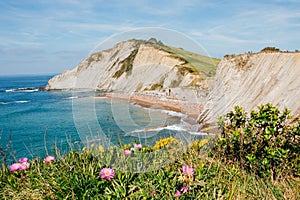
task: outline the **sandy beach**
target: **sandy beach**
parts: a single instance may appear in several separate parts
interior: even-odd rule
[[[172,96],[168,96],[161,92],[154,92],[150,91],[152,92],[145,92],[129,94],[113,93],[108,93],[101,96],[95,98],[104,98],[102,97],[111,98],[115,98],[126,99],[130,101],[134,102],[144,107],[153,107],[153,108],[169,110],[182,113],[189,116],[191,118],[196,119],[203,109],[203,105],[194,101],[186,100],[183,98],[179,98]]]

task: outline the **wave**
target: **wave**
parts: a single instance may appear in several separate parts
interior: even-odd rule
[[[180,124],[165,125],[161,126],[151,127],[141,129],[137,129],[125,134],[125,136],[135,136],[142,133],[157,132],[164,130],[168,130],[172,131],[190,133],[188,134],[201,136],[203,135],[207,135],[207,133],[201,132],[198,131],[201,126],[202,125],[196,124],[179,123]]]
[[[167,110],[162,110],[161,112],[165,113],[170,116],[178,117],[183,118],[187,117],[188,116],[184,114],[179,112]]]
[[[18,101],[13,101],[16,103],[27,103],[31,101],[26,100],[20,100]]]
[[[31,102],[27,100],[16,100],[18,101],[4,102],[0,102],[0,105],[14,104],[25,103]]]
[[[182,131],[188,131],[186,127],[185,127],[180,124],[173,124],[175,125],[170,125],[165,128],[167,130]]]
[[[36,88],[18,88],[16,89],[8,89],[4,91],[6,92],[36,92],[40,90]]]
[[[158,126],[156,127],[152,127],[141,129],[139,129],[129,132],[132,133],[147,132],[160,131],[164,129],[166,129],[164,128],[168,126]]]
[[[204,132],[188,132],[192,135],[203,136],[208,136],[208,134]]]
[[[64,98],[66,99],[78,99],[80,97],[76,96],[73,96],[69,97]]]
[[[188,131],[185,127],[180,124],[173,124],[175,125],[160,126],[154,127],[150,127],[141,129],[137,129],[128,133],[125,134],[125,136],[133,136],[139,133],[152,132],[158,132],[164,130],[182,131],[188,132]]]
[[[179,112],[168,110],[159,109],[155,108],[151,108],[140,105],[139,103],[133,102],[134,103],[129,103],[132,105],[137,107],[142,108],[146,110],[153,111],[151,110],[155,111],[159,111],[163,113],[173,117],[186,118],[187,116],[187,115],[180,112]]]

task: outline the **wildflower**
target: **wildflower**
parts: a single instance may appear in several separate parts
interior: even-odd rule
[[[24,157],[25,158],[20,158],[19,161],[21,163],[28,162],[28,158]]]
[[[142,149],[142,144],[134,144],[134,148],[138,149]]]
[[[189,189],[188,188],[188,187],[183,186],[180,190],[181,192],[186,193],[187,193]]]
[[[99,145],[98,148],[99,152],[104,152],[105,150],[103,146]]]
[[[153,189],[150,194],[150,196],[154,196],[156,193],[155,189],[154,191]]]
[[[182,168],[184,174],[189,176],[194,174],[194,169],[191,167],[187,165],[184,165]]]
[[[24,163],[20,163],[19,171],[20,170],[25,170],[30,168],[30,163],[26,162],[22,162]]]
[[[10,171],[13,171],[11,172],[19,170],[21,166],[21,163],[15,163],[9,166]]]
[[[177,190],[175,194],[173,195],[176,197],[177,197],[181,196],[181,192]]]
[[[55,160],[55,157],[53,156],[48,156],[43,160],[47,163],[51,162]]]
[[[103,168],[100,172],[100,177],[103,179],[108,179],[108,180],[114,177],[115,175],[115,173],[113,169],[109,168]]]
[[[124,155],[127,156],[131,154],[131,151],[129,150],[124,150]]]

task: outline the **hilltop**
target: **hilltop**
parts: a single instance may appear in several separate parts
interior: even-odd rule
[[[91,89],[131,95],[135,93],[134,99],[150,102],[164,106],[167,104],[175,110],[188,114],[194,117],[198,114],[197,121],[205,127],[216,123],[218,117],[233,109],[235,105],[242,106],[248,111],[262,104],[271,103],[281,109],[288,108],[293,110],[295,117],[300,117],[300,106],[299,102],[300,96],[300,52],[284,52],[277,49],[268,47],[259,52],[234,55],[227,55],[221,60],[200,55],[178,48],[167,46],[153,39],[147,40],[130,40],[116,44],[113,48],[96,53],[83,60],[75,69],[65,72],[51,79],[45,89]],[[172,89],[172,95],[168,94],[168,89]],[[162,103],[162,99],[167,103]]]
[[[216,67],[219,62],[218,59],[212,58],[186,51],[180,48],[170,47],[155,39],[151,38],[150,40],[130,40],[118,43],[110,49],[95,53],[84,59],[77,67],[72,70],[68,70],[57,76],[51,79],[46,87],[47,90],[58,89],[88,89],[117,92],[120,91],[127,93],[149,90],[161,90],[169,88],[186,87],[200,87],[206,89],[211,86],[207,80],[212,80],[216,71]]]

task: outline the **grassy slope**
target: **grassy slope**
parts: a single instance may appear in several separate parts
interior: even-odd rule
[[[103,167],[109,167],[109,153],[105,152],[101,153],[93,150],[84,150],[81,152],[71,152],[67,155],[62,157],[57,155],[57,160],[53,163],[44,163],[37,160],[30,161],[31,165],[30,169],[23,171],[12,172],[0,170],[0,199],[178,199],[174,197],[176,190],[180,190],[182,186],[188,187],[189,191],[181,195],[180,199],[293,199],[300,199],[300,182],[299,178],[291,177],[287,177],[279,181],[273,182],[267,179],[262,179],[241,169],[236,165],[222,162],[217,158],[206,155],[210,146],[200,141],[192,144],[188,150],[180,156],[176,158],[176,161],[168,165],[157,170],[146,173],[131,173],[120,171],[115,169],[116,176],[110,180],[101,179],[99,173]],[[184,175],[182,171],[182,165],[190,165],[195,171],[194,175],[189,177]],[[172,149],[167,150],[173,155],[172,154]]]
[[[153,46],[158,49],[163,50],[170,53],[175,56],[180,58],[188,62],[188,66],[196,68],[198,71],[206,77],[210,77],[214,76],[218,65],[220,61],[219,59],[209,57],[201,55],[191,52],[185,50],[181,48],[172,47],[159,44],[150,44]]]
[[[136,48],[138,49],[141,44],[145,44],[151,46],[169,53],[173,56],[182,60],[186,62],[185,66],[185,70],[187,70],[190,72],[198,72],[203,75],[203,78],[212,77],[214,76],[218,65],[220,61],[219,59],[206,56],[187,51],[181,48],[171,47],[173,46],[167,46],[161,43],[149,43],[148,41],[140,40],[133,40],[136,44]],[[94,56],[97,55],[97,57],[96,61],[100,60],[102,55],[101,52],[99,52],[92,54],[88,59],[89,65],[95,59]],[[119,78],[125,71],[126,67],[122,64],[122,69],[121,69],[115,74],[115,78]],[[129,65],[128,66],[132,64],[133,60],[132,60],[125,65]],[[111,49],[107,50],[105,51],[110,51]],[[116,56],[115,54],[113,57]]]

